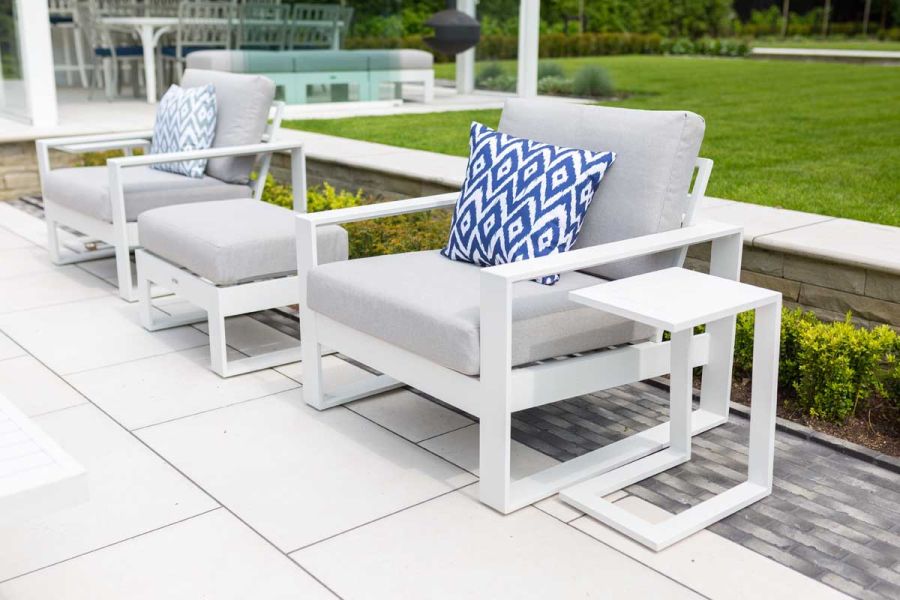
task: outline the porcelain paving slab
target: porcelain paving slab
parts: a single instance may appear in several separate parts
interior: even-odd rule
[[[0,392],[12,402],[27,416],[32,417],[88,402],[87,400],[67,383],[31,356],[24,356],[0,361]]]
[[[58,411],[36,418],[35,422],[86,469],[90,496],[87,502],[43,517],[0,528],[0,581],[11,578],[207,511],[217,506],[213,500],[93,406],[86,404]]]
[[[286,349],[297,348],[299,344],[298,340],[275,329],[249,316],[245,315],[226,319],[226,339],[229,346],[248,356],[252,356]],[[208,326],[206,322],[195,325],[196,329],[208,333]]]
[[[17,235],[12,231],[5,228],[0,228],[0,251],[18,249],[35,248],[34,244],[24,238]]]
[[[1,584],[0,597],[6,600],[155,600],[193,600],[201,598],[220,600],[240,600],[252,598],[271,600],[289,599],[322,600],[336,598],[328,590],[225,510],[220,508],[184,521]]]
[[[473,424],[472,420],[458,413],[443,407],[409,390],[400,389],[346,405],[351,410],[414,442],[425,440]]]
[[[61,304],[111,296],[113,289],[104,282],[81,270],[74,266],[66,266],[3,279],[0,279],[0,318],[6,313],[10,313],[44,307],[57,306]]]
[[[583,516],[570,524],[593,537],[686,585],[710,598],[726,600],[778,600],[795,600],[800,598],[835,599],[848,598],[843,593],[707,530],[703,530],[660,552],[655,552],[587,516]],[[654,522],[662,521],[671,514],[633,495],[615,503],[641,518]]]
[[[137,307],[107,293],[103,298],[32,310],[11,315],[0,315],[0,329],[49,367],[58,373],[67,374],[208,344],[207,336],[192,327],[183,327],[150,333],[139,324]],[[85,277],[98,280],[78,270]]]
[[[300,389],[236,405],[141,430],[139,436],[283,551],[293,550],[471,483],[474,477],[342,407],[320,412],[304,405]]]
[[[755,240],[755,245],[768,249],[793,252],[805,256],[822,257],[864,267],[874,267],[894,273],[900,273],[900,228],[845,219],[833,219],[814,225],[764,236]]]
[[[467,427],[424,441],[420,445],[460,467],[478,476],[479,424],[474,424]],[[511,444],[511,475],[515,479],[527,476],[546,468],[551,467],[559,463],[555,459],[513,440]]]
[[[0,331],[0,361],[25,355],[28,353],[7,336]]]
[[[223,378],[209,369],[209,348],[205,346],[81,372],[66,377],[70,383],[128,429],[135,429],[252,399],[259,398],[297,387],[296,382],[270,369],[227,378]],[[235,360],[242,356],[230,349],[229,360]]]
[[[0,280],[25,275],[29,275],[49,271],[54,271],[57,267],[50,262],[47,251],[32,245],[27,248],[0,250]]]
[[[411,598],[448,599],[478,598],[493,599],[603,598],[701,598],[694,592],[530,506],[504,517],[478,502],[472,495],[472,488],[446,495],[291,554],[293,558],[346,600]]]
[[[340,387],[368,379],[374,379],[375,375],[353,364],[334,355],[322,357],[323,387],[326,392],[331,392]],[[303,380],[303,362],[297,362],[275,368],[275,370],[289,377],[302,384]]]

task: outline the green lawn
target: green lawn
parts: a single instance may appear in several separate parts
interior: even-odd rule
[[[697,112],[708,121],[702,155],[713,159],[716,164],[708,191],[709,195],[761,204],[900,226],[900,68],[859,65],[682,57],[624,56],[557,60],[569,72],[586,63],[598,63],[610,70],[618,89],[627,93],[627,98],[610,104],[641,109],[685,109]],[[473,111],[418,115],[298,121],[286,125],[317,132],[463,156],[467,155],[468,124],[474,119],[496,127],[500,111]],[[438,76],[452,76],[452,65],[438,65]]]
[[[755,47],[809,48],[814,49],[866,50],[883,51],[900,51],[900,41],[883,41],[875,39],[862,39],[846,38],[842,39],[808,38],[789,38],[785,39],[775,38],[755,39],[752,44]]]

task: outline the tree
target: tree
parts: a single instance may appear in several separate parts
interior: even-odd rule
[[[783,0],[782,20],[781,37],[783,38],[787,36],[788,26],[789,22],[790,8],[790,0]]]

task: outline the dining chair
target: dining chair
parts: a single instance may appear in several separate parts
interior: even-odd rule
[[[102,23],[103,14],[101,7],[104,0],[83,0],[75,7],[74,18],[75,25],[84,35],[91,51],[92,75],[91,90],[101,84],[101,74],[106,97],[111,100],[121,89],[121,68],[126,64],[129,68],[135,95],[139,95],[141,75],[140,63],[143,59],[143,47],[139,44],[134,44],[132,39]]]
[[[336,42],[340,32],[342,12],[340,5],[332,5],[300,3],[293,6],[288,37],[288,48],[293,49],[337,49],[338,44]]]
[[[75,21],[75,11],[77,4],[77,0],[48,0],[48,9],[51,31],[57,31],[59,39],[62,43],[63,65],[58,65],[55,69],[63,71],[67,85],[71,86],[74,82],[74,73],[78,73],[82,87],[89,88],[88,80],[84,54],[84,48],[82,34]],[[73,64],[73,51],[75,61]]]
[[[285,49],[290,12],[290,6],[267,2],[251,2],[242,4],[238,8],[238,24],[236,40],[236,47],[240,49],[281,50]]]
[[[221,49],[231,49],[233,28],[237,17],[237,4],[229,1],[206,1],[180,2],[178,9],[178,21],[175,33],[175,45],[164,46],[161,51],[163,60],[174,66],[176,73],[175,80],[180,81],[185,67],[185,59],[188,54],[198,50]]]

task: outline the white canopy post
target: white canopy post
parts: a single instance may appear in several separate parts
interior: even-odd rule
[[[456,88],[458,94],[470,94],[474,92],[475,82],[475,48],[472,48],[456,55]],[[458,10],[474,18],[476,15],[476,0],[456,0],[456,6]]]
[[[533,97],[537,95],[537,79],[539,55],[540,7],[540,0],[521,0],[519,22],[517,92],[520,97]]]
[[[55,78],[47,2],[31,0],[16,0],[16,25],[20,42],[21,66],[32,125],[39,126],[51,126],[57,124],[57,106]]]

